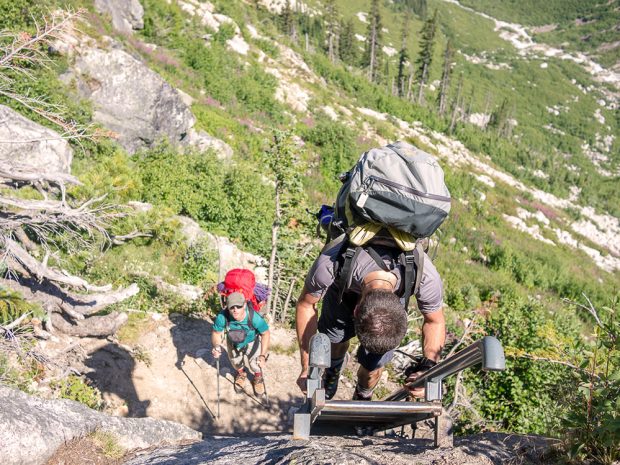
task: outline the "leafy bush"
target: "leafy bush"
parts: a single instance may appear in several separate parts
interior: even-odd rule
[[[68,377],[53,383],[52,387],[60,398],[73,400],[81,403],[91,408],[91,409],[100,410],[103,408],[103,402],[101,394],[97,388],[93,387],[80,376],[70,375]]]
[[[513,293],[504,291],[499,299],[498,303],[484,323],[484,333],[496,336],[502,344],[507,355],[505,371],[486,375],[476,370],[464,371],[464,379],[475,401],[475,408],[487,421],[487,427],[513,432],[547,434],[558,434],[560,419],[566,411],[566,405],[559,400],[565,399],[571,388],[570,383],[572,371],[564,365],[543,363],[527,358],[532,355],[543,358],[557,358],[559,351],[579,340],[578,327],[571,318],[562,317],[573,325],[554,319],[539,302],[524,300]],[[558,342],[556,334],[562,334],[564,339]],[[556,329],[560,323],[562,331]]]
[[[213,249],[205,242],[200,242],[187,248],[183,261],[182,276],[184,281],[190,284],[199,286],[204,288],[208,285],[212,285],[217,283],[219,275],[218,257],[218,251]]]
[[[33,317],[43,317],[45,314],[44,310],[38,304],[27,301],[20,293],[4,287],[0,285],[0,325],[5,325],[13,321],[20,316],[30,312]]]
[[[314,145],[320,149],[320,171],[323,177],[325,184],[323,191],[331,195],[335,195],[339,187],[338,175],[350,169],[360,154],[360,150],[356,142],[356,135],[351,129],[344,125],[324,118],[319,120],[315,126],[305,130],[302,136],[306,141]]]
[[[231,168],[220,162],[212,152],[180,154],[166,145],[147,151],[136,157],[138,172],[143,184],[142,197],[145,201],[170,208],[173,214],[187,215],[197,221],[211,231],[225,233],[231,238],[240,240],[247,248],[264,255],[268,254],[273,214],[271,206],[273,195],[272,190],[255,170],[243,165]]]
[[[594,460],[598,463],[609,464],[616,463],[620,456],[620,321],[617,314],[618,308],[618,299],[616,298],[611,307],[601,307],[599,316],[590,303],[586,308],[597,320],[594,343],[582,352],[581,370],[574,371],[575,387],[570,401],[571,413],[564,418],[563,425],[569,432],[566,442],[568,455],[574,461]]]

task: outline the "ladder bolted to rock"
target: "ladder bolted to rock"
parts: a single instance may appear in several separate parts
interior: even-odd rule
[[[435,447],[452,446],[451,421],[442,408],[442,385],[443,379],[481,362],[483,371],[500,371],[505,369],[505,361],[503,349],[500,342],[492,336],[486,336],[433,367],[407,386],[394,392],[381,401],[356,401],[326,400],[322,381],[323,371],[330,365],[331,353],[330,341],[326,335],[318,333],[311,338],[309,354],[309,372],[307,382],[307,400],[294,415],[293,439],[309,439],[312,430],[324,434],[340,434],[355,430],[373,434],[430,419],[433,421]],[[425,387],[425,398],[423,402],[404,402],[408,397],[408,388]]]

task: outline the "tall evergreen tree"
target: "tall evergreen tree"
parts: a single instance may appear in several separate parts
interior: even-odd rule
[[[440,89],[438,97],[438,110],[440,115],[443,116],[447,110],[447,95],[450,83],[450,79],[452,70],[452,61],[454,52],[450,40],[448,40],[444,54],[444,63],[441,80]]]
[[[456,95],[453,101],[450,125],[448,131],[449,135],[453,133],[456,127],[456,124],[460,118],[462,112],[463,96],[463,90],[464,78],[463,73],[461,73],[459,79],[457,87]]]
[[[371,0],[371,7],[368,19],[369,20],[366,38],[366,47],[363,60],[362,65],[368,69],[368,77],[371,82],[378,82],[378,70],[380,69],[381,53],[381,44],[382,32],[381,17],[379,9],[379,0]]]
[[[416,61],[417,68],[416,77],[419,85],[417,101],[420,105],[424,103],[424,88],[428,82],[431,63],[432,63],[433,54],[433,50],[435,42],[435,38],[437,27],[437,10],[435,10],[433,16],[425,22],[422,31],[420,55]]]
[[[280,13],[280,27],[283,33],[290,36],[293,30],[294,15],[291,7],[290,0],[286,0],[286,1]]]
[[[397,82],[398,96],[403,97],[406,93],[406,82],[407,78],[406,73],[406,66],[409,59],[407,44],[409,32],[409,27],[410,15],[407,11],[404,16],[401,34],[401,47],[399,53],[398,69]]]
[[[341,29],[338,52],[340,60],[348,64],[352,64],[357,61],[358,53],[357,43],[356,42],[354,29],[353,18],[349,18],[347,21],[341,21],[340,29]]]
[[[499,108],[491,114],[490,120],[487,128],[494,129],[497,135],[501,137],[508,138],[511,136],[513,127],[512,121],[515,110],[514,106],[509,103],[508,99],[504,99]]]
[[[413,12],[423,19],[426,19],[427,15],[427,0],[411,0]]]
[[[336,61],[339,38],[338,37],[338,28],[337,30],[338,22],[337,20],[338,14],[337,8],[334,0],[327,0],[325,11],[326,26],[327,34],[327,51],[329,59],[332,63]]]

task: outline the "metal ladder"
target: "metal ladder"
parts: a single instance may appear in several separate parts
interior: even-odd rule
[[[363,431],[367,434],[374,434],[431,419],[433,423],[435,447],[446,447],[452,445],[451,419],[443,413],[442,402],[442,383],[445,378],[481,362],[483,371],[500,371],[505,369],[505,359],[503,349],[499,341],[488,335],[433,367],[409,385],[394,392],[381,401],[356,401],[326,400],[322,382],[323,372],[331,363],[331,346],[327,335],[318,333],[311,338],[309,354],[309,373],[307,381],[307,397],[305,402],[294,415],[293,438],[308,440],[312,432],[322,434],[341,435],[356,431]],[[408,388],[425,387],[425,400],[420,402],[404,402],[408,397]]]

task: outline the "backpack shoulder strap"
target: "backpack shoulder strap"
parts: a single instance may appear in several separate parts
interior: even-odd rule
[[[248,314],[248,327],[250,330],[254,330],[253,319],[255,311],[254,310],[251,302],[246,302],[246,307]]]
[[[348,245],[344,253],[344,261],[342,266],[339,271],[338,275],[339,297],[339,302],[341,304],[344,293],[351,285],[353,274],[353,265],[357,259],[362,250],[362,247]]]
[[[410,251],[406,251],[401,254],[402,263],[405,267],[404,284],[405,293],[404,293],[403,298],[405,302],[405,308],[408,308],[410,297],[418,293],[421,280],[423,274],[424,258],[424,253],[421,242],[417,242],[414,250]]]

